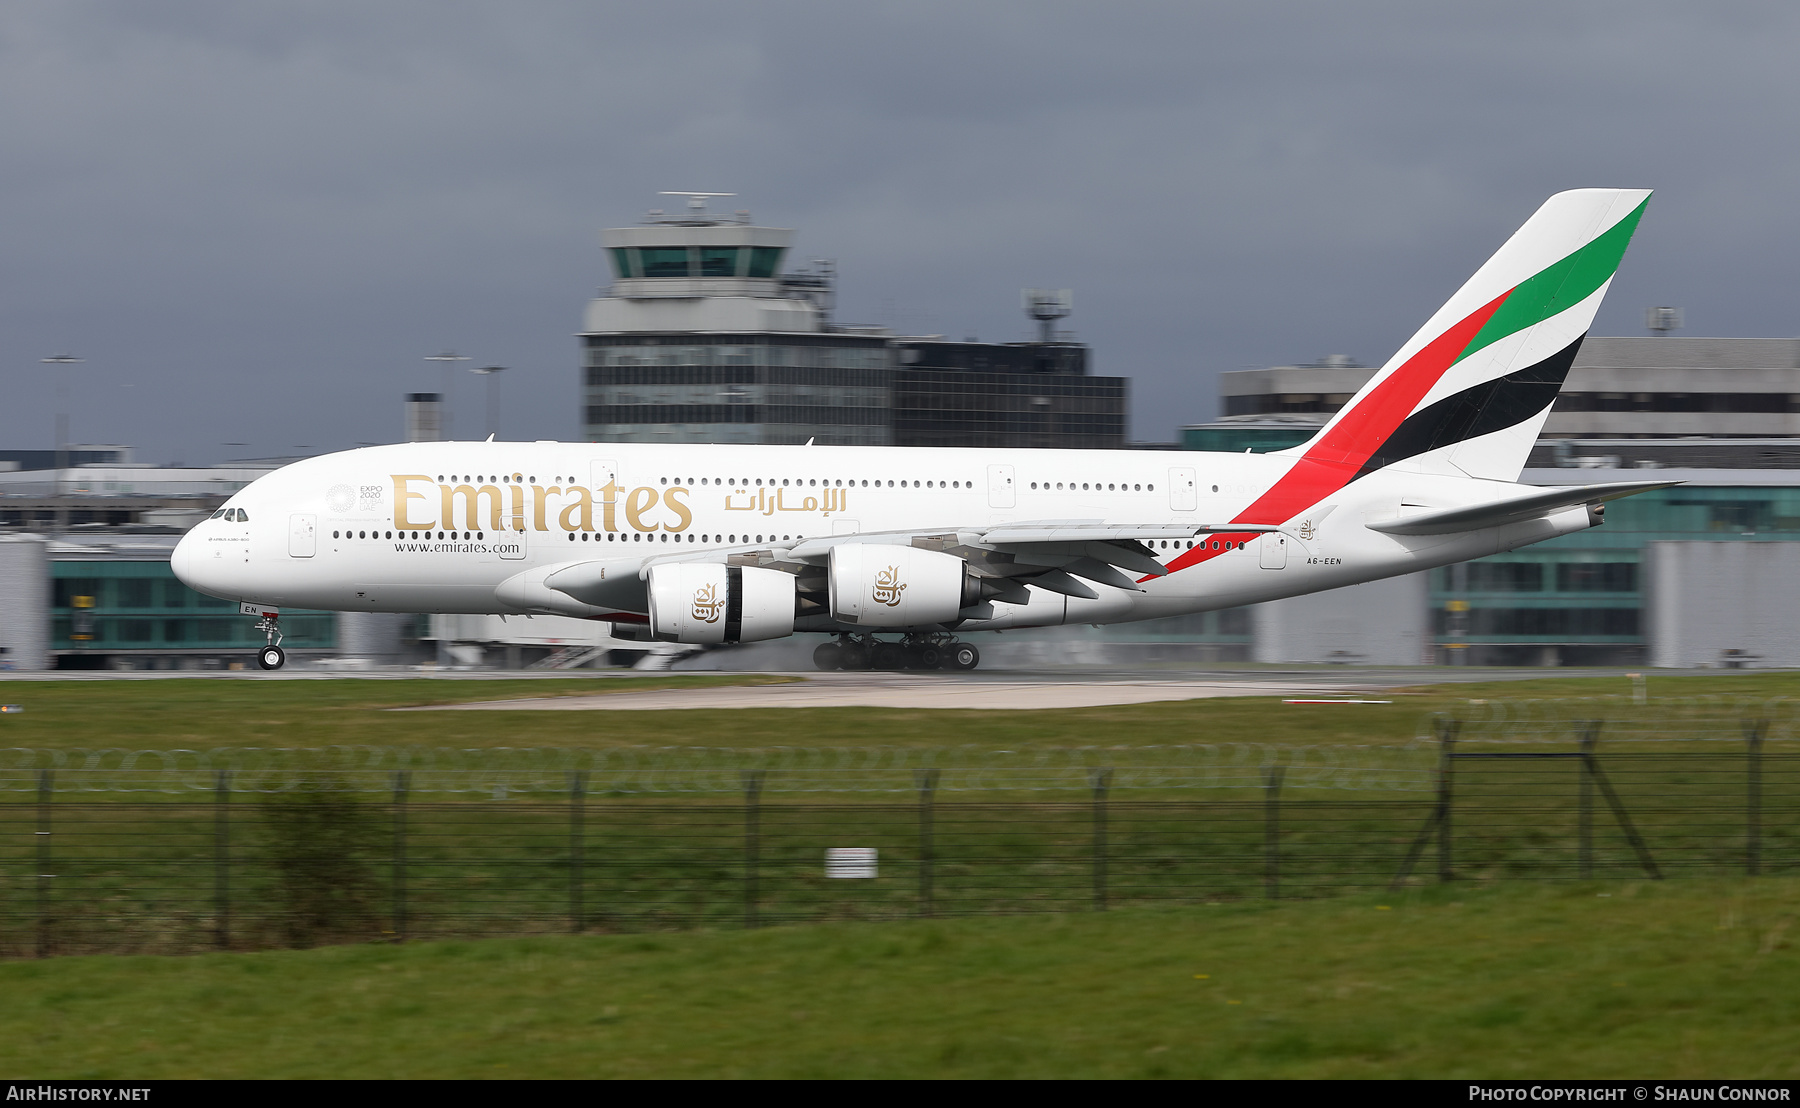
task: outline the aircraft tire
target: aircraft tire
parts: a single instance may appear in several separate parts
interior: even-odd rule
[[[950,647],[948,655],[950,668],[961,671],[975,670],[979,664],[980,658],[980,652],[975,646],[965,643],[956,643]]]
[[[933,645],[925,645],[917,648],[914,655],[914,666],[919,669],[932,670],[940,668],[943,662],[943,652],[937,647]]]
[[[285,652],[278,646],[272,646],[263,647],[258,653],[257,662],[260,668],[266,671],[280,670],[285,664]]]
[[[906,654],[899,645],[891,643],[878,643],[872,651],[872,668],[882,670],[898,670],[906,668]]]
[[[840,645],[835,642],[826,642],[817,646],[813,652],[812,659],[816,668],[822,671],[831,671],[839,669],[842,664],[842,651]]]
[[[870,668],[868,648],[858,643],[850,643],[841,647],[839,667],[844,670],[864,670]]]

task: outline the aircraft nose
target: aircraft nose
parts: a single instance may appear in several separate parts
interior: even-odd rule
[[[180,539],[171,553],[170,562],[171,568],[176,578],[189,587],[194,587],[189,568],[193,543],[192,530]]]

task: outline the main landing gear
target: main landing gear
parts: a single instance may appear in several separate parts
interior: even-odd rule
[[[837,640],[820,644],[813,653],[814,665],[821,670],[930,670],[934,669],[973,670],[979,665],[980,653],[976,646],[958,641],[948,633],[909,634],[899,642],[884,642],[869,636],[840,635]]]
[[[264,613],[262,618],[253,629],[265,632],[267,643],[257,654],[257,664],[263,671],[281,670],[285,663],[285,653],[280,645],[283,637],[278,625],[278,614]]]

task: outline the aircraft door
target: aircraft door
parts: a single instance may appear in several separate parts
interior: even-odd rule
[[[590,466],[591,488],[597,493],[606,485],[615,479],[617,472],[616,461],[608,459],[592,460]]]
[[[1190,467],[1174,467],[1169,470],[1170,509],[1180,511],[1195,511],[1198,505],[1197,479],[1195,469]]]
[[[1013,465],[990,465],[987,467],[989,502],[991,508],[1013,508],[1016,503],[1016,485]]]
[[[1259,564],[1262,569],[1280,570],[1286,567],[1288,556],[1288,539],[1286,535],[1271,532],[1265,533],[1258,539]]]
[[[316,516],[312,514],[292,514],[290,518],[288,549],[289,557],[302,558],[314,557],[316,550]]]
[[[514,528],[511,520],[507,520],[507,528],[494,534],[495,542],[492,548],[502,560],[520,560],[526,557],[529,531],[527,527]]]

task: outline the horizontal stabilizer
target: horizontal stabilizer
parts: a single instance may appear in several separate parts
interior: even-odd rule
[[[1433,535],[1472,531],[1537,518],[1556,510],[1581,505],[1593,505],[1647,491],[1679,485],[1680,481],[1621,482],[1572,487],[1545,488],[1536,492],[1481,504],[1431,511],[1396,519],[1366,524],[1371,530],[1394,535]]]

